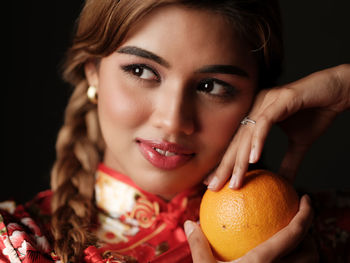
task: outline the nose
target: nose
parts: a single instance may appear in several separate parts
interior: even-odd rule
[[[192,99],[190,95],[186,93],[186,90],[179,85],[177,85],[172,88],[164,88],[163,91],[158,94],[159,95],[153,110],[152,119],[153,125],[157,128],[162,130],[167,135],[177,135],[182,133],[187,135],[191,135],[195,129],[195,107]]]

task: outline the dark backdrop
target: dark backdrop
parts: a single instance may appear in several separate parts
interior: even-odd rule
[[[65,51],[70,42],[74,23],[83,1],[71,1],[53,0],[51,1],[36,1],[12,2],[10,42],[9,52],[3,50],[5,56],[10,56],[10,72],[6,73],[7,83],[2,87],[5,92],[3,103],[4,135],[2,183],[0,194],[0,200],[14,198],[20,202],[30,199],[36,192],[49,188],[49,173],[55,157],[54,149],[57,132],[62,123],[64,109],[71,90],[60,78],[60,66]],[[285,83],[304,76],[318,70],[343,63],[350,63],[350,47],[349,20],[350,0],[313,0],[299,1],[280,1],[281,5],[285,32],[285,45],[286,51],[285,70],[280,82]],[[337,118],[333,125],[313,146],[305,158],[296,182],[297,187],[312,189],[338,188],[350,188],[350,173],[348,167],[350,160],[350,139],[350,115],[349,111]],[[274,128],[269,136],[265,152],[265,161],[272,170],[277,168],[287,144],[284,136],[278,128]]]

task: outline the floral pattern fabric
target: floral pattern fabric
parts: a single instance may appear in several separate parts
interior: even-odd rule
[[[99,239],[98,245],[86,248],[82,260],[88,263],[111,263],[144,262],[161,263],[192,262],[190,251],[183,229],[183,224],[186,219],[198,221],[199,206],[202,193],[199,189],[190,190],[179,194],[168,202],[139,188],[127,177],[112,170],[101,164],[96,174],[95,193],[95,199],[98,210],[95,227],[91,229]],[[53,241],[49,230],[50,226],[51,211],[50,206],[52,192],[48,190],[40,193],[31,201],[24,205],[16,206],[14,202],[0,202],[0,263],[17,263],[21,262],[30,263],[60,263],[59,259],[55,254],[52,247]],[[350,262],[350,191],[328,191],[320,193],[310,193],[315,212],[315,219],[311,231],[318,245],[321,262]]]
[[[198,220],[199,208],[201,197],[201,193],[196,189],[186,191],[181,193],[174,197],[171,201],[167,202],[155,195],[147,193],[134,184],[129,178],[110,169],[104,165],[100,165],[96,178],[95,191],[96,204],[99,209],[98,218],[98,227],[93,230],[102,244],[101,248],[92,247],[88,248],[89,254],[93,253],[117,258],[123,256],[125,261],[136,262],[191,262],[191,257],[185,234],[183,228],[183,224],[186,219]],[[172,259],[168,259],[170,254]],[[176,261],[175,256],[179,258]]]
[[[199,208],[202,193],[197,189],[189,190],[179,194],[169,201],[165,201],[159,197],[144,191],[138,187],[126,176],[118,173],[101,164],[96,174],[95,193],[95,199],[98,212],[96,216],[96,227],[91,229],[99,239],[97,246],[91,246],[84,250],[83,262],[92,263],[150,262],[154,263],[177,262],[192,262],[190,251],[183,228],[183,224],[187,219],[198,220]],[[0,262],[9,262],[13,263],[22,262],[60,262],[58,257],[54,253],[52,247],[52,239],[49,231],[50,223],[50,206],[52,191],[44,191],[24,206],[17,206],[12,202],[4,202],[0,204]]]
[[[39,194],[32,202],[28,203],[28,212],[25,206],[18,206],[16,207],[14,203],[5,202],[0,204],[0,262],[9,262],[13,263],[28,262],[38,262],[42,263],[51,262],[60,262],[52,251],[48,237],[47,227],[43,224],[37,224],[32,215],[38,216],[42,216],[42,222],[47,222],[47,215],[45,215],[46,209],[39,209],[40,207],[48,204],[47,202],[51,195],[51,191],[46,191]],[[29,214],[29,210],[35,211],[39,213]]]

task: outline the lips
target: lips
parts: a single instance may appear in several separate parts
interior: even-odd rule
[[[192,158],[194,157],[195,153],[189,149],[185,147],[175,143],[171,143],[164,141],[149,140],[137,139],[136,141],[138,144],[140,151],[144,158],[148,161],[154,166],[160,169],[167,170],[172,170],[184,165],[186,163]]]

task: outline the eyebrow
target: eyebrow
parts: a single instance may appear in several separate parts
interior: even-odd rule
[[[249,78],[249,74],[246,71],[239,67],[232,65],[208,65],[196,71],[198,73],[210,73],[229,74],[236,75],[244,77]]]
[[[152,60],[161,65],[167,68],[170,68],[170,63],[165,60],[157,55],[151,52],[141,48],[134,46],[128,46],[120,48],[116,51],[117,53],[133,55]],[[236,75],[249,78],[249,75],[246,71],[239,67],[232,65],[208,65],[196,70],[196,73],[210,73],[227,74]]]
[[[127,47],[123,47],[117,50],[117,53],[120,53],[133,55],[152,60],[159,64],[168,68],[170,67],[170,64],[162,58],[151,52],[134,46],[125,46]]]

